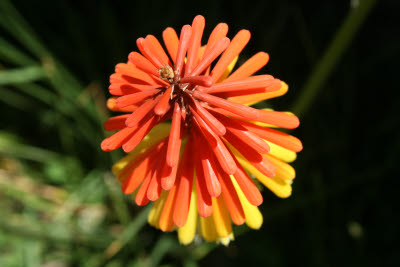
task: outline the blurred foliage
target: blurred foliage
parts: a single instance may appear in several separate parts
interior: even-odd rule
[[[307,1],[204,1],[200,2],[166,1],[54,1],[0,0],[0,91],[1,95],[0,168],[0,266],[196,266],[224,264],[230,266],[256,265],[275,266],[386,266],[398,264],[397,245],[399,219],[395,215],[395,198],[398,186],[398,174],[395,170],[400,146],[398,106],[400,102],[396,89],[400,41],[396,22],[399,5],[397,0]],[[295,165],[297,173],[293,196],[287,200],[278,199],[265,189],[262,208],[265,220],[261,231],[249,231],[244,227],[236,227],[236,239],[228,248],[199,242],[187,247],[179,246],[174,233],[164,234],[146,225],[148,208],[139,208],[120,192],[119,186],[109,170],[113,162],[121,156],[121,152],[103,153],[98,146],[105,135],[102,124],[109,114],[105,107],[108,79],[116,63],[125,61],[129,52],[136,49],[135,38],[151,33],[159,37],[163,29],[169,26],[177,28],[190,22],[196,14],[203,14],[207,19],[206,34],[219,22],[224,21],[230,25],[230,37],[241,28],[248,28],[254,35],[240,62],[259,51],[267,51],[272,57],[266,71],[286,81],[291,86],[288,95],[272,102],[277,109],[294,109],[301,117],[303,125],[294,133],[303,140],[305,150],[301,152]]]

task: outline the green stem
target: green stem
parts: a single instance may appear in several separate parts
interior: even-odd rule
[[[305,85],[301,91],[302,93],[295,104],[293,109],[294,113],[300,117],[305,115],[320,90],[321,89],[336,65],[351,42],[357,32],[377,1],[375,0],[361,0],[358,6],[352,8],[347,17],[335,35],[330,45],[326,50],[320,61],[316,65]]]

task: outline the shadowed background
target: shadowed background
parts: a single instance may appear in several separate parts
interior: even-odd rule
[[[206,1],[190,3],[186,1],[66,1],[0,0],[0,110],[1,114],[0,153],[0,266],[188,266],[242,265],[283,266],[394,266],[399,261],[396,257],[399,219],[395,215],[395,197],[398,190],[398,173],[395,168],[400,146],[398,106],[400,99],[395,87],[400,57],[400,40],[396,18],[400,5],[396,0],[312,1]],[[197,13],[206,17],[205,37],[219,21],[229,23],[229,38],[242,28],[252,31],[252,38],[239,59],[239,64],[259,51],[269,52],[271,60],[263,71],[289,83],[289,91],[284,97],[261,104],[280,110],[292,110],[301,118],[301,126],[292,133],[303,141],[304,148],[294,165],[297,172],[292,198],[281,200],[267,190],[263,190],[264,202],[261,207],[265,222],[260,231],[247,231],[246,227],[235,227],[236,240],[226,247],[198,242],[186,248],[178,244],[175,233],[164,234],[146,225],[147,208],[137,208],[127,196],[121,193],[117,182],[109,171],[112,164],[121,156],[122,152],[102,153],[99,144],[106,134],[101,126],[109,114],[105,107],[109,77],[117,63],[126,61],[128,53],[136,49],[136,39],[151,33],[160,39],[162,31],[170,25],[178,31],[185,24],[190,24]]]

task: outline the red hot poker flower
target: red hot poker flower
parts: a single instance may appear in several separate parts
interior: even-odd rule
[[[302,151],[302,144],[298,139],[275,128],[294,129],[300,124],[298,118],[291,113],[256,109],[249,106],[255,103],[285,94],[288,88],[286,84],[270,75],[253,75],[269,61],[269,55],[261,51],[249,59],[231,74],[239,55],[250,39],[250,31],[240,30],[231,41],[227,36],[228,26],[224,23],[217,24],[205,45],[201,46],[205,21],[202,16],[195,16],[192,25],[183,25],[179,37],[173,28],[167,28],[162,34],[167,53],[157,39],[152,35],[136,40],[139,51],[130,53],[127,62],[118,64],[110,78],[110,93],[116,96],[108,100],[108,106],[112,111],[128,113],[107,119],[104,129],[116,132],[102,142],[101,147],[105,152],[121,148],[129,154],[114,165],[113,170],[121,184],[123,193],[132,194],[137,205],[145,205],[153,200],[154,204],[148,218],[150,224],[164,231],[170,231],[177,227],[180,242],[184,244],[191,243],[197,233],[206,240],[228,244],[233,237],[231,221],[238,226],[244,223],[257,230],[262,225],[262,216],[257,207],[264,201],[255,183],[259,181],[280,197],[288,197],[291,193],[291,184],[296,172],[288,163],[296,159],[296,152]]]

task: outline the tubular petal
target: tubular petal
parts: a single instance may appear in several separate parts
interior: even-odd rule
[[[188,218],[186,223],[183,227],[179,227],[178,230],[178,238],[180,243],[186,245],[192,242],[195,236],[197,227],[197,221],[198,217],[197,215],[196,196],[196,192],[194,187],[193,187],[190,198],[190,205],[188,214]]]
[[[163,86],[167,84],[163,81],[137,68],[132,64],[128,64],[120,63],[116,65],[115,70],[116,74],[120,74],[121,80],[130,83],[134,84],[151,85],[159,85]],[[111,79],[113,75],[109,78]],[[113,83],[113,81],[110,82]]]
[[[239,115],[250,120],[257,120],[259,116],[259,110],[249,107],[231,102],[228,101],[221,98],[204,93],[200,92],[199,90],[195,90],[193,93],[194,97],[209,103],[210,104],[221,108],[231,112]]]
[[[154,168],[152,177],[149,186],[147,190],[147,198],[152,201],[155,201],[160,197],[162,189],[161,184],[161,176],[162,168],[165,164],[165,155],[167,146],[165,144],[160,151],[160,153],[155,157],[154,162]]]
[[[285,180],[293,180],[295,177],[295,172],[294,168],[290,165],[272,156],[268,155],[264,155],[265,158],[275,167],[276,171],[276,176],[281,178]]]
[[[240,225],[244,223],[245,221],[245,215],[239,199],[229,176],[229,175],[226,174],[222,172],[218,172],[221,184],[222,194],[224,200],[228,209],[230,216],[232,220],[236,225]]]
[[[172,119],[171,130],[169,138],[167,153],[166,158],[166,163],[171,167],[173,167],[177,165],[179,160],[179,156],[181,144],[181,110],[179,105],[176,101],[174,108],[173,116]]]
[[[261,154],[265,154],[269,153],[269,147],[267,143],[261,138],[257,135],[251,132],[240,124],[240,122],[226,117],[217,113],[215,113],[216,117],[221,121],[223,122],[225,126],[231,134],[238,138],[250,146],[259,153]]]
[[[211,197],[208,191],[207,192],[207,187],[203,171],[204,171],[201,164],[200,158],[199,155],[197,159],[196,157],[195,169],[196,167],[196,187],[197,203],[199,215],[203,217],[207,217],[211,215],[212,213],[212,204]]]
[[[134,133],[135,129],[133,128],[124,128],[103,140],[101,144],[101,149],[104,151],[111,151],[116,149],[122,146],[125,141]]]
[[[212,197],[213,210],[213,214],[212,214],[214,221],[216,232],[219,238],[221,238],[228,237],[232,232],[232,228],[230,220],[228,211],[224,202],[222,195],[216,198]]]
[[[302,145],[301,141],[297,138],[288,134],[281,132],[277,130],[268,128],[253,124],[254,123],[242,121],[241,124],[249,130],[257,135],[262,138],[278,145],[295,152],[298,152],[302,150]]]
[[[209,76],[186,76],[179,81],[184,84],[187,83],[189,83],[193,85],[197,85],[206,87],[210,87],[212,84],[212,78]]]
[[[160,229],[165,232],[168,232],[172,230],[174,225],[173,220],[173,213],[176,194],[177,190],[177,186],[173,186],[171,190],[168,192],[168,196],[161,214],[159,224]]]
[[[123,108],[128,106],[133,105],[140,103],[149,98],[153,96],[159,92],[159,90],[157,89],[149,89],[151,90],[147,90],[140,92],[132,94],[125,95],[117,98],[116,100],[116,104],[119,108]]]
[[[179,40],[176,32],[173,28],[169,27],[163,31],[163,40],[169,54],[174,64],[175,63],[176,63],[177,52],[178,50]]]
[[[237,56],[228,66],[226,70],[224,71],[223,75],[219,78],[218,82],[223,82],[229,75],[232,71],[236,64],[238,60],[239,56]]]
[[[214,197],[218,197],[221,193],[221,187],[216,174],[217,169],[215,163],[212,151],[207,148],[206,140],[200,135],[195,141],[200,145],[198,146],[203,148],[199,153],[199,168],[203,172],[200,178],[204,178],[205,185],[210,196]]]
[[[188,47],[190,43],[192,33],[192,29],[190,25],[186,25],[182,27],[182,28],[180,36],[178,48],[177,57],[174,70],[178,72],[178,74],[182,75],[182,68],[184,63],[185,57]]]
[[[290,163],[294,161],[296,159],[297,155],[296,153],[287,149],[277,145],[271,142],[265,141],[269,144],[270,148],[270,152],[269,154],[283,161]]]
[[[162,211],[168,195],[168,193],[167,191],[163,191],[161,194],[160,198],[155,202],[149,213],[148,218],[148,223],[154,227],[159,228],[159,223]]]
[[[209,242],[216,241],[218,238],[215,225],[213,216],[209,216],[211,217],[200,217],[200,233],[205,240]]]
[[[264,175],[238,153],[235,153],[235,151],[232,152],[235,154],[236,158],[241,165],[251,173],[262,183],[268,188],[276,195],[281,198],[286,198],[290,196],[292,191],[292,187],[291,186],[290,181],[285,181],[281,179],[278,177],[273,177],[271,178]]]
[[[153,116],[148,120],[142,123],[142,122],[138,124],[138,126],[136,130],[122,146],[123,150],[126,152],[130,152],[136,148],[136,147],[150,131],[155,125],[159,120],[155,117]]]
[[[160,101],[161,95],[160,95],[155,98],[156,99],[151,99],[147,101],[134,111],[129,117],[126,121],[126,126],[130,128],[135,127],[137,126],[139,122],[141,122],[144,118],[148,119],[152,116],[154,116],[154,113],[152,109],[153,109],[156,104]]]
[[[136,204],[139,206],[144,206],[148,204],[149,203],[149,199],[147,197],[147,190],[151,180],[152,172],[149,172],[141,185],[136,195],[135,200]]]
[[[239,80],[239,79],[251,76],[267,64],[269,60],[269,56],[267,53],[263,52],[259,52],[249,59],[243,64],[233,73],[224,81],[232,81]]]
[[[156,67],[147,59],[144,56],[137,52],[131,52],[128,57],[129,61],[130,62],[143,71],[151,74],[157,77],[159,77],[159,74]]]
[[[161,85],[136,84],[129,83],[125,81],[126,82],[118,83],[113,83],[109,86],[109,90],[110,94],[117,95],[126,95],[136,93],[147,90],[159,88],[160,86]]]
[[[206,51],[203,56],[199,63],[196,66],[191,73],[188,73],[188,75],[195,76],[200,74],[209,67],[214,60],[227,48],[230,42],[229,38],[225,37],[219,40],[215,43],[211,49],[207,50]],[[212,85],[213,80],[210,76],[206,76],[206,77],[210,77],[211,81],[210,81]]]
[[[118,116],[112,117],[107,120],[104,124],[104,129],[108,131],[112,131],[119,130],[125,127],[125,121],[129,115],[120,115]]]
[[[240,53],[246,45],[250,39],[250,32],[247,30],[240,30],[232,40],[230,44],[221,57],[213,69],[211,73],[214,82],[217,82],[229,65]]]
[[[173,216],[173,220],[175,224],[179,227],[185,226],[187,219],[189,210],[190,198],[192,190],[193,177],[194,171],[194,164],[192,156],[193,155],[192,144],[192,140],[188,140],[182,159],[178,185],[178,190],[175,203],[175,207]]]
[[[280,127],[289,129],[293,129],[298,127],[299,125],[299,120],[296,115],[286,113],[284,112],[280,112],[269,110],[260,110],[259,116],[256,120],[260,122],[271,124]]]
[[[170,95],[172,90],[172,87],[169,87],[163,94],[161,97],[159,102],[155,105],[154,109],[154,113],[159,116],[162,116],[169,111],[170,107],[170,102],[169,104],[170,99]]]
[[[154,48],[150,41],[149,41],[144,38],[138,38],[136,43],[141,53],[158,69],[160,69],[165,65],[158,56],[159,55],[155,54]]]
[[[228,92],[243,91],[243,90],[247,92],[253,89],[263,89],[266,93],[270,85],[275,81],[272,75],[260,75],[258,76],[254,76],[239,80],[235,81],[217,83],[210,87],[202,89],[202,92],[211,93],[213,94],[218,93]],[[274,91],[280,89],[274,89],[273,87]]]
[[[119,112],[132,112],[138,108],[138,106],[136,105],[129,106],[124,108],[121,108],[117,107],[116,102],[116,98],[118,97],[112,97],[107,100],[107,107],[110,111]],[[141,104],[142,103],[138,104],[141,105]]]
[[[204,122],[201,118],[194,116],[193,120],[200,129],[204,136],[208,141],[210,147],[214,153],[220,165],[224,171],[228,174],[233,174],[236,170],[236,165],[229,151],[218,136],[216,136],[210,128]]]
[[[137,157],[148,152],[151,148],[153,146],[160,143],[170,132],[170,123],[160,123],[153,128],[137,147],[135,150],[124,157],[114,164],[112,168],[113,173],[118,177],[121,171],[131,162]]]
[[[232,181],[244,211],[245,215],[246,224],[251,228],[257,230],[262,226],[263,221],[263,217],[257,206],[252,205],[245,196],[240,187],[233,177],[231,177]]]
[[[240,186],[241,190],[246,197],[247,199],[252,205],[257,206],[261,205],[263,201],[263,198],[260,192],[257,187],[253,182],[252,180],[245,171],[241,165],[237,162],[237,167],[238,165],[237,171],[231,177],[232,180],[236,180],[234,181]]]
[[[145,39],[145,42],[153,52],[159,59],[163,66],[167,65],[170,66],[172,65],[169,59],[162,46],[156,37],[152,35],[147,35]]]
[[[238,103],[249,106],[259,103],[259,102],[273,98],[284,95],[288,90],[288,88],[287,84],[283,82],[276,79],[275,80],[273,85],[270,85],[274,87],[274,89],[269,92],[263,93],[258,93],[240,96],[237,96],[229,97],[228,100],[233,102]]]
[[[199,15],[197,15],[194,19],[192,25],[192,34],[189,47],[188,46],[187,59],[185,71],[185,75],[191,73],[193,69],[197,62],[199,50],[201,45],[201,41],[205,24],[205,20],[203,16]]]
[[[130,162],[118,175],[119,180],[122,184],[121,185],[121,189],[125,194],[129,194],[133,193],[144,179],[146,175],[150,172],[153,161],[153,159],[164,145],[167,139],[163,139],[165,140],[157,144],[152,146],[148,151],[140,155],[135,159],[130,161]]]
[[[204,121],[217,135],[221,136],[225,134],[226,133],[226,129],[224,125],[216,118],[200,105],[197,101],[193,99],[194,107],[195,105],[196,112]],[[193,112],[193,109],[190,105],[190,108]]]
[[[225,23],[219,23],[213,30],[208,40],[204,54],[207,54],[211,48],[212,48],[215,43],[224,37],[226,37],[227,31],[228,33],[228,25]]]

